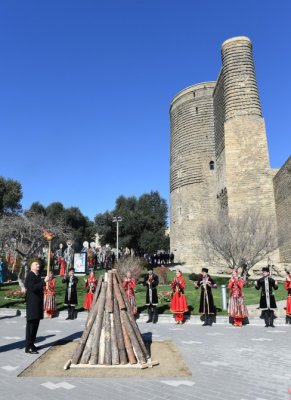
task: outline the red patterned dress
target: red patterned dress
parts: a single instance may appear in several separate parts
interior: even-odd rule
[[[85,286],[87,289],[87,294],[86,294],[83,307],[89,311],[91,307],[95,291],[97,284],[97,278],[94,276],[96,275],[90,275],[88,279],[85,280]]]
[[[63,257],[59,257],[58,260],[59,265],[59,269],[60,273],[59,271],[60,276],[63,276],[63,278],[66,274],[66,263]]]
[[[176,276],[172,281],[170,285],[173,291],[170,307],[170,310],[175,316],[176,323],[181,324],[182,324],[184,317],[184,313],[188,311],[188,307],[186,297],[184,293],[184,289],[186,288],[186,282],[182,275],[182,274],[178,277]]]
[[[49,280],[46,285],[44,291],[44,310],[48,316],[48,317],[52,318],[54,316],[56,309],[55,288],[56,281],[53,277],[53,279]]]
[[[125,291],[129,301],[133,314],[135,314],[137,313],[137,309],[135,297],[134,289],[136,285],[135,280],[134,278],[125,278],[123,282],[123,287]]]
[[[286,322],[287,324],[291,324],[291,277],[288,277],[286,280],[284,285],[286,290],[287,290],[288,294],[286,306]]]
[[[242,288],[243,288],[244,284],[244,280],[240,277],[238,278],[232,278],[229,280],[228,287],[231,290],[230,295],[228,307],[228,313],[230,321],[234,326],[241,326],[248,323],[248,312],[246,307]]]

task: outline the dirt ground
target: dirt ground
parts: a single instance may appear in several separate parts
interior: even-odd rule
[[[144,369],[136,368],[126,368],[122,367],[116,368],[109,367],[101,368],[71,368],[64,371],[64,366],[71,357],[78,342],[59,343],[52,347],[27,368],[18,375],[21,377],[73,377],[96,378],[138,378],[173,377],[188,377],[192,375],[190,371],[185,363],[174,342],[168,340],[164,341],[156,341],[151,344],[151,349],[152,361],[158,361],[159,365],[149,368]]]

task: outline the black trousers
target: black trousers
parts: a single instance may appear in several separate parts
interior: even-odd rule
[[[40,320],[39,319],[36,319],[32,320],[28,320],[26,326],[26,348],[28,349],[34,344],[36,337],[39,325]]]

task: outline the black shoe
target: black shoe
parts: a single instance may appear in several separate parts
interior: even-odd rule
[[[267,325],[266,323],[265,327],[269,327],[268,323]]]
[[[205,322],[205,323],[201,325],[203,326],[207,326],[209,324]]]
[[[39,349],[39,347],[34,345],[35,344],[31,345],[31,349],[32,349],[36,351],[40,350]]]
[[[152,319],[149,319],[145,322],[148,323],[152,322]]]
[[[25,353],[34,354],[38,354],[40,353],[36,350],[32,348],[25,348]]]

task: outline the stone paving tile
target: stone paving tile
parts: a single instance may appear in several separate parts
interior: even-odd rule
[[[160,400],[170,400],[182,397],[186,400],[196,399],[249,400],[289,400],[288,389],[291,385],[291,357],[286,357],[289,353],[289,327],[277,327],[273,332],[262,326],[250,326],[239,329],[231,329],[226,325],[215,325],[211,328],[186,323],[181,330],[174,330],[175,326],[173,322],[154,325],[139,323],[142,333],[151,332],[159,340],[169,339],[175,342],[193,375],[185,380],[196,382],[192,387],[183,385],[176,387],[162,384],[161,381],[172,380],[168,378],[146,379],[83,379],[45,378],[17,378],[18,374],[33,361],[35,356],[24,354],[24,333],[25,319],[21,316],[11,318],[0,318],[0,365],[1,395],[7,400],[19,397],[24,400],[44,399],[59,398],[72,400],[92,396],[92,390],[98,394],[98,400],[120,399],[137,400],[151,399]],[[57,319],[41,321],[38,344],[42,346],[41,354],[57,340],[61,338],[69,338],[76,341],[81,334],[85,316],[79,315],[77,320],[67,321]],[[46,382],[58,383],[65,382],[76,387],[70,389],[60,388],[52,390],[41,385]],[[270,341],[251,340],[269,337]],[[21,339],[4,339],[4,337],[20,337]],[[184,380],[176,377],[176,381]]]

